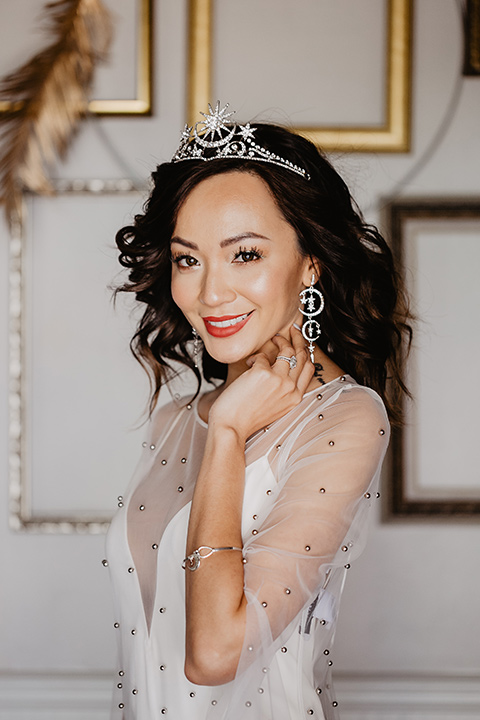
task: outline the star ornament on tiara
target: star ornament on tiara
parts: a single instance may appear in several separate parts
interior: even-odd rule
[[[218,100],[214,110],[209,103],[209,112],[200,114],[205,118],[191,127],[186,124],[182,134],[179,146],[171,161],[173,163],[189,160],[211,161],[217,159],[241,159],[274,164],[295,173],[309,181],[310,177],[305,169],[257,144],[254,139],[256,128],[247,123],[245,125],[227,124],[234,112],[227,112],[229,104],[221,108]],[[205,151],[214,149],[215,153]]]

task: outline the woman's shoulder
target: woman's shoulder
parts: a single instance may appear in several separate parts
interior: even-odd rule
[[[305,479],[308,467],[314,472],[334,472],[338,484],[343,477],[345,488],[366,488],[380,466],[388,446],[390,427],[383,402],[378,394],[370,388],[358,384],[352,377],[345,375],[321,387],[317,393],[303,398],[296,420],[284,434],[280,446],[278,469],[288,477],[298,470]],[[312,479],[315,483],[317,476],[313,475]]]
[[[317,391],[306,393],[299,407],[299,415],[297,419],[300,432],[321,436],[333,429],[357,436],[362,441],[377,436],[388,439],[389,433],[389,422],[384,404],[380,396],[371,388],[358,384],[350,375],[343,375],[328,383],[319,387]]]

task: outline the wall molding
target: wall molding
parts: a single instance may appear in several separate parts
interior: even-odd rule
[[[439,675],[422,676],[358,674],[347,674],[337,673],[335,677],[336,694],[339,702],[341,720],[477,720],[480,716],[480,676],[461,676]],[[114,675],[110,673],[99,672],[94,674],[72,673],[67,674],[25,673],[0,673],[0,720],[108,720]]]
[[[480,716],[480,676],[422,675],[343,674],[339,673],[334,676],[336,695],[338,700],[341,720],[478,720]]]
[[[73,673],[64,674],[42,673],[0,673],[0,720],[108,720],[110,711],[114,674],[101,672],[93,674]]]

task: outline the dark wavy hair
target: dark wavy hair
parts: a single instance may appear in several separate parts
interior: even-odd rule
[[[174,366],[178,362],[195,372],[200,390],[201,375],[190,354],[192,333],[190,325],[172,299],[170,245],[179,210],[191,190],[203,180],[214,175],[236,171],[254,173],[267,184],[284,216],[297,233],[300,253],[317,261],[322,271],[316,286],[325,296],[325,308],[321,318],[322,332],[317,345],[361,384],[374,389],[383,399],[393,425],[401,422],[400,395],[409,393],[403,381],[403,360],[411,342],[411,316],[400,276],[395,268],[391,251],[376,227],[365,223],[345,183],[323,154],[308,140],[280,126],[265,124],[256,124],[255,142],[306,170],[310,176],[309,181],[286,168],[253,160],[215,158],[208,162],[201,160],[162,163],[152,174],[153,188],[141,214],[136,215],[133,224],[122,228],[116,235],[121,265],[129,270],[128,281],[116,290],[134,293],[145,309],[131,343],[132,352],[149,374],[151,385],[150,412],[154,408],[162,385],[175,373]],[[227,367],[215,360],[204,350],[202,367],[205,380],[225,379]]]

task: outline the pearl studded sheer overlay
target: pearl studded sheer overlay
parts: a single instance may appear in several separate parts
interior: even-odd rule
[[[227,684],[210,688],[191,684],[183,672],[185,631],[184,573],[182,569],[191,500],[208,428],[198,415],[196,403],[174,402],[159,409],[152,419],[137,470],[107,536],[107,558],[114,589],[115,622],[119,651],[112,717],[124,720],[156,720],[166,715],[183,720],[296,720],[307,718],[334,720],[340,716],[331,678],[334,654],[332,646],[341,593],[348,569],[363,548],[368,510],[377,497],[378,476],[388,442],[389,428],[383,404],[377,394],[346,375],[306,394],[293,411],[247,440],[245,456],[246,466],[242,525],[247,621],[243,648],[235,680]]]

